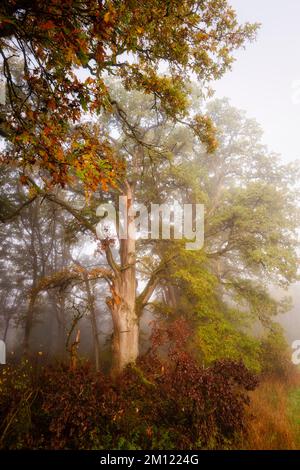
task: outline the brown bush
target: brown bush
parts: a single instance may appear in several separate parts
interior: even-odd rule
[[[248,391],[254,389],[257,383],[255,377],[240,363],[229,361],[221,361],[208,368],[204,368],[185,350],[184,340],[171,342],[166,358],[160,359],[157,353],[157,346],[161,343],[156,336],[156,346],[134,366],[128,368],[114,381],[101,374],[96,374],[87,363],[72,371],[66,366],[45,366],[35,374],[27,362],[16,368],[9,368],[2,372],[0,398],[1,448],[98,449],[177,449],[222,448],[233,445],[235,435],[246,428],[246,409],[249,403]],[[177,325],[178,330],[185,336],[183,326]]]

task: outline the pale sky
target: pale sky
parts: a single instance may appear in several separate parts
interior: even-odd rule
[[[231,72],[227,72],[219,82],[215,83],[216,97],[228,96],[232,105],[247,111],[248,116],[257,120],[265,131],[264,141],[270,149],[281,154],[285,161],[300,159],[300,0],[228,0],[237,12],[239,20],[262,23],[255,43],[248,44],[245,50],[238,51],[235,55],[237,59]]]

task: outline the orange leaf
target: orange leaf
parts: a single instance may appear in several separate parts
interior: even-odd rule
[[[110,18],[110,12],[106,12],[103,18],[104,22],[107,23],[109,22]]]

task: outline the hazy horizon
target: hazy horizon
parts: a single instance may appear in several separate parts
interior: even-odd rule
[[[291,161],[300,158],[300,142],[298,138],[298,131],[300,127],[300,101],[299,97],[300,83],[300,61],[297,57],[298,47],[300,36],[299,20],[300,14],[300,2],[293,0],[287,0],[284,4],[284,9],[280,0],[253,0],[249,2],[242,0],[230,0],[230,3],[236,11],[240,22],[255,22],[262,23],[257,35],[257,40],[251,44],[247,44],[245,50],[239,50],[235,55],[236,59],[231,72],[227,72],[222,79],[214,83],[215,97],[229,97],[232,105],[246,111],[248,116],[257,120],[264,131],[264,141],[272,151],[281,154],[284,161]]]

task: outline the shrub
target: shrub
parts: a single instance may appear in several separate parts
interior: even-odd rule
[[[45,366],[36,373],[28,364],[13,369],[9,368],[2,371],[0,396],[1,448],[92,449],[177,449],[222,448],[232,444],[235,435],[245,429],[245,414],[249,400],[247,392],[255,388],[257,381],[243,364],[231,361],[220,361],[209,367],[199,364],[187,350],[186,341],[187,335],[183,324],[177,324],[170,330],[154,334],[154,345],[151,351],[139,360],[136,365],[129,367],[114,381],[102,374],[96,373],[89,364],[82,364],[72,371],[65,365],[55,366]],[[159,356],[158,351],[163,337],[168,344],[163,359]]]

